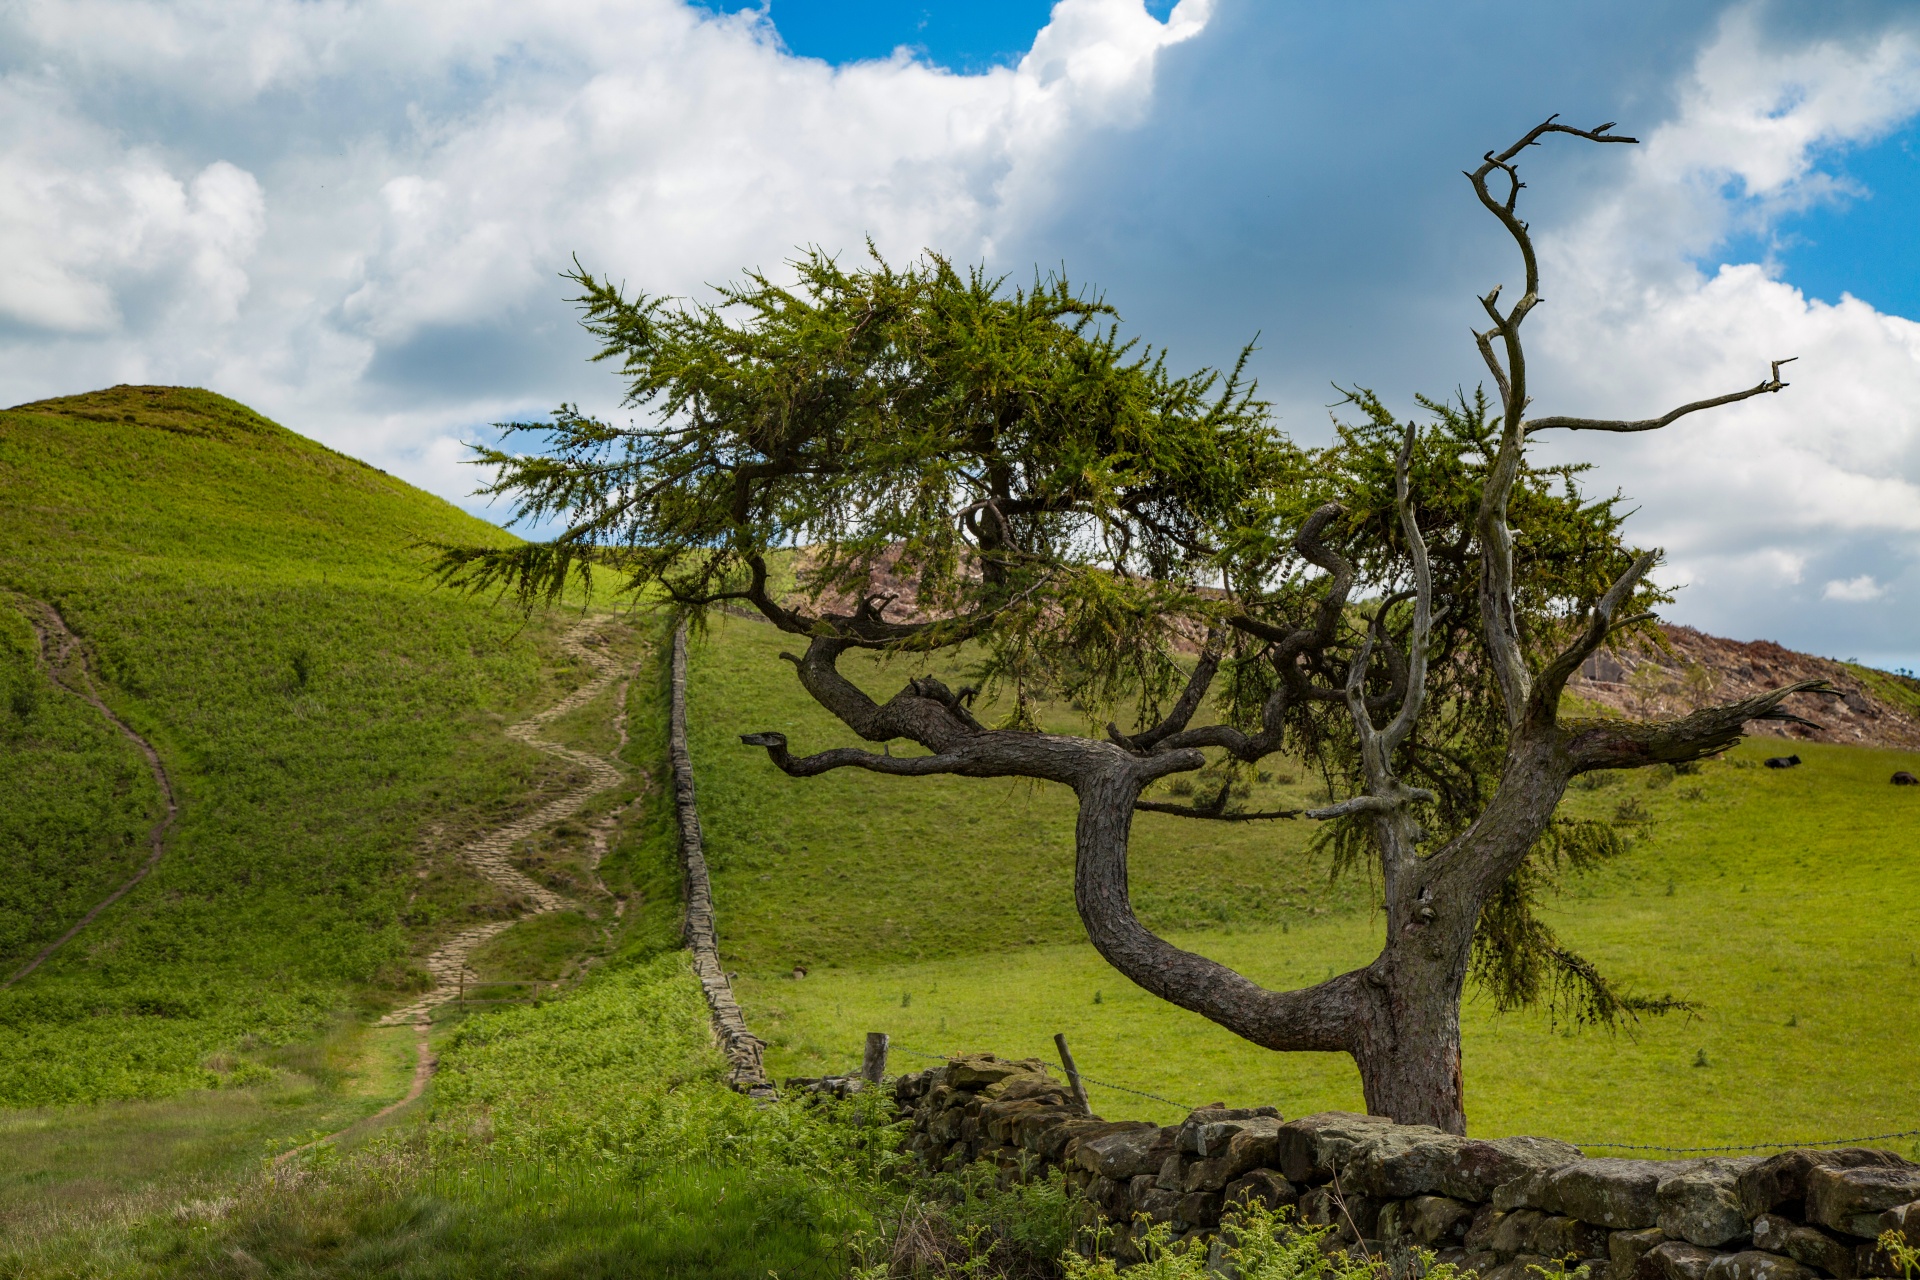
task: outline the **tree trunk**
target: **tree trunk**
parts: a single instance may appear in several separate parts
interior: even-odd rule
[[[1364,997],[1355,1013],[1351,1052],[1359,1069],[1368,1113],[1387,1116],[1402,1124],[1426,1124],[1457,1135],[1466,1133],[1458,1012],[1472,935],[1470,926],[1463,939],[1425,939],[1419,946],[1389,946],[1381,958],[1364,972]]]
[[[1346,1050],[1359,1066],[1368,1111],[1407,1124],[1427,1124],[1451,1133],[1465,1133],[1458,1011],[1479,903],[1446,894],[1422,899],[1413,884],[1399,885],[1389,916],[1389,942],[1375,963],[1300,992],[1270,992],[1215,962],[1171,946],[1143,927],[1131,913],[1126,857],[1133,805],[1141,782],[1133,768],[1093,769],[1078,785],[1080,805],[1076,898],[1090,938],[1108,961],[1143,988],[1271,1049]]]

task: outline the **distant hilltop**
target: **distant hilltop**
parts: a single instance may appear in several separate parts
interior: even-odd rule
[[[1838,690],[1841,696],[1805,694],[1790,699],[1787,709],[1823,727],[1817,730],[1793,723],[1749,722],[1748,734],[1822,742],[1920,750],[1920,680],[1790,650],[1770,641],[1739,642],[1711,636],[1689,627],[1661,624],[1665,650],[1650,639],[1593,655],[1569,684],[1568,691],[1580,699],[1636,719],[1682,715],[1704,704],[1732,701],[1795,681],[1821,678]]]

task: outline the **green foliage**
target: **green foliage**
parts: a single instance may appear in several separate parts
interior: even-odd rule
[[[722,1079],[722,1065],[705,1036],[707,1011],[696,986],[678,978],[687,968],[684,954],[665,953],[648,962],[597,976],[562,1001],[473,1017],[454,1031],[442,1052],[434,1099],[437,1140],[458,1145],[477,1140],[500,1157],[519,1162],[611,1161],[640,1171],[688,1155],[711,1158],[736,1129],[749,1128],[754,1107],[745,1097],[713,1086]]]
[[[549,592],[608,553],[635,586],[660,583],[675,597],[700,601],[742,589],[767,551],[799,543],[815,549],[811,590],[862,590],[875,558],[894,549],[926,608],[971,619],[918,645],[991,631],[1008,639],[1006,662],[1017,670],[1037,629],[1070,643],[1071,662],[1101,687],[1163,681],[1170,595],[1159,582],[1189,577],[1209,560],[1208,535],[1252,492],[1264,492],[1301,460],[1267,428],[1264,405],[1236,370],[1173,376],[1163,357],[1119,337],[1114,308],[1059,278],[1022,289],[933,255],[903,270],[878,259],[851,271],[815,250],[794,263],[797,286],[785,289],[756,272],[697,306],[623,294],[613,284],[576,271],[586,323],[628,382],[628,403],[648,411],[655,425],[622,429],[586,419],[564,405],[551,424],[507,424],[506,430],[551,433],[551,448],[531,458],[483,448],[476,459],[500,468],[492,491],[512,497],[521,516],[563,516],[573,527],[541,550],[454,552],[444,564],[455,578],[477,584],[507,578],[528,593]],[[1031,607],[1039,597],[1065,604],[1065,610]],[[1114,570],[1146,566],[1144,581]]]
[[[1520,866],[1483,907],[1476,931],[1471,973],[1480,987],[1492,996],[1495,1008],[1503,1014],[1543,1003],[1553,1023],[1566,1019],[1576,1026],[1596,1026],[1612,1029],[1637,1021],[1639,1015],[1693,1011],[1691,1003],[1671,996],[1652,997],[1618,989],[1591,961],[1566,947],[1538,912],[1544,898],[1562,891],[1570,877],[1588,874],[1627,851],[1617,820],[1611,823],[1582,817],[1557,816]]]
[[[983,1161],[959,1170],[936,1174],[925,1188],[909,1197],[890,1223],[862,1252],[882,1259],[853,1271],[854,1280],[935,1277],[991,1278],[1057,1275],[1059,1261],[1080,1235],[1086,1204],[1068,1188],[1060,1169],[1036,1178],[1029,1170],[1019,1178],[1007,1181],[996,1166]]]
[[[1437,627],[1429,643],[1427,714],[1392,762],[1402,777],[1435,795],[1419,818],[1434,849],[1468,829],[1492,792],[1506,748],[1507,722],[1483,636],[1478,508],[1498,451],[1499,429],[1483,392],[1418,402],[1430,421],[1413,428],[1364,388],[1346,396],[1358,415],[1326,449],[1300,449],[1280,435],[1242,369],[1173,376],[1164,357],[1119,339],[1114,309],[1059,278],[1022,289],[933,255],[903,270],[880,259],[851,271],[816,251],[795,262],[791,289],[753,272],[700,305],[637,295],[576,269],[584,318],[649,423],[615,428],[561,406],[553,424],[504,424],[507,433],[544,432],[542,454],[478,449],[519,515],[569,523],[553,543],[515,548],[442,546],[442,576],[474,589],[511,585],[529,602],[602,565],[617,568],[631,591],[661,590],[695,610],[746,600],[791,633],[830,631],[847,644],[902,653],[975,643],[973,674],[999,702],[999,725],[1035,730],[1058,700],[1095,727],[1116,709],[1151,725],[1192,665],[1180,652],[1204,629],[1226,650],[1215,693],[1219,718],[1247,732],[1278,715],[1290,750],[1316,768],[1336,799],[1364,785],[1356,735],[1343,702],[1291,686],[1341,687],[1360,627],[1377,637],[1361,687],[1387,701],[1404,684],[1412,559],[1395,501],[1396,463],[1409,434],[1413,516],[1431,552]],[[1529,661],[1542,666],[1632,559],[1617,498],[1582,494],[1582,466],[1522,464],[1506,508],[1517,535],[1513,624]],[[1512,887],[1479,949],[1532,948],[1475,967],[1489,979],[1548,966],[1571,982],[1587,1012],[1610,1025],[1623,1007],[1577,959],[1558,958],[1531,912],[1547,877]],[[1351,564],[1356,584],[1329,641],[1275,669],[1274,644],[1321,613],[1332,556]],[[1337,872],[1372,862],[1370,828],[1357,821],[1331,827],[1321,841]],[[806,546],[804,584],[819,618],[771,585],[770,553]],[[891,622],[871,583],[881,567],[909,587],[926,622]],[[1343,513],[1314,552],[1296,542],[1311,513],[1337,501]],[[1536,998],[1542,984],[1522,978],[1499,986],[1502,1003]],[[1640,610],[1667,597],[1643,584],[1629,606]],[[1239,801],[1228,778],[1211,792],[1223,806]]]
[[[1888,1230],[1880,1235],[1877,1240],[1878,1246],[1901,1272],[1903,1280],[1913,1280],[1916,1270],[1920,1270],[1920,1248],[1911,1243],[1898,1231]]]
[[[1410,1274],[1426,1280],[1453,1280],[1462,1273],[1453,1263],[1436,1263],[1430,1251],[1416,1250],[1404,1261],[1405,1269],[1391,1268],[1386,1260],[1357,1251],[1327,1251],[1322,1245],[1334,1228],[1308,1226],[1297,1221],[1290,1207],[1276,1211],[1256,1202],[1227,1212],[1220,1227],[1221,1260],[1239,1280],[1380,1280],[1389,1275]],[[1148,1223],[1143,1217],[1133,1243],[1143,1259],[1122,1272],[1112,1257],[1062,1256],[1064,1280],[1115,1280],[1123,1274],[1133,1280],[1211,1280],[1223,1270],[1210,1262],[1211,1241],[1198,1237],[1172,1242],[1170,1227],[1164,1223]]]
[[[149,856],[145,835],[163,811],[159,793],[137,748],[90,705],[55,682],[39,658],[37,642],[24,617],[0,595],[0,694],[7,706],[0,714],[0,757],[8,777],[0,797],[0,861],[9,871],[0,881],[0,979],[8,975],[138,867]]]

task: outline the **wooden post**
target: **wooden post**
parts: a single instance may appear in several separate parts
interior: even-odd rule
[[[1083,1114],[1092,1115],[1085,1089],[1063,1033],[1056,1033],[1054,1039],[1062,1064],[1067,1076],[1074,1101]]]
[[[884,1032],[869,1032],[866,1037],[866,1041],[861,1076],[871,1084],[880,1084],[885,1075],[890,1037]]]

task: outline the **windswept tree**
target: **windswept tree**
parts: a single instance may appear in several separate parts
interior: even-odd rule
[[[789,288],[755,272],[705,306],[637,295],[576,269],[584,316],[647,422],[618,428],[562,408],[554,423],[507,425],[547,440],[545,452],[479,451],[520,515],[568,522],[559,538],[506,550],[446,548],[445,578],[477,589],[507,583],[532,602],[598,570],[688,611],[748,607],[797,640],[790,660],[804,689],[875,750],[841,747],[796,755],[780,732],[743,735],[796,778],[847,768],[898,776],[1020,777],[1064,784],[1078,796],[1075,900],[1089,937],[1107,961],[1141,987],[1271,1050],[1345,1051],[1357,1061],[1370,1111],[1463,1133],[1458,1007],[1470,974],[1507,1007],[1547,999],[1578,1020],[1610,1023],[1660,1005],[1618,990],[1537,920],[1532,905],[1563,868],[1613,851],[1613,829],[1555,817],[1569,780],[1587,771],[1687,762],[1721,751],[1805,684],[1653,724],[1569,717],[1561,694],[1586,657],[1647,619],[1664,597],[1647,581],[1660,553],[1626,546],[1615,499],[1584,496],[1577,467],[1533,465],[1527,441],[1543,430],[1654,431],[1691,413],[1783,389],[1778,367],[1760,384],[1639,421],[1530,416],[1523,325],[1538,301],[1536,255],[1518,205],[1517,157],[1549,134],[1613,144],[1633,139],[1546,121],[1469,173],[1473,191],[1518,247],[1525,283],[1504,309],[1499,286],[1480,299],[1489,326],[1475,337],[1496,393],[1421,402],[1427,422],[1402,422],[1362,389],[1334,445],[1306,450],[1278,434],[1243,367],[1175,376],[1163,355],[1121,340],[1108,304],[1058,278],[1021,289],[931,255],[907,269],[804,255]],[[1141,809],[1206,822],[1288,817],[1314,821],[1338,861],[1372,868],[1384,907],[1385,945],[1368,965],[1303,989],[1276,991],[1153,934],[1129,902],[1128,832]],[[1216,764],[1240,770],[1282,750],[1314,761],[1341,799],[1300,815],[1234,813],[1226,790],[1186,806],[1142,798],[1154,781]],[[949,656],[1009,695],[1003,722],[982,723],[967,691],[923,676],[881,702],[838,670],[848,650]],[[1051,697],[1129,719],[1099,737],[1040,731],[1035,708]],[[807,548],[804,590],[777,591],[768,557]],[[914,586],[906,601],[871,590],[881,561]]]

